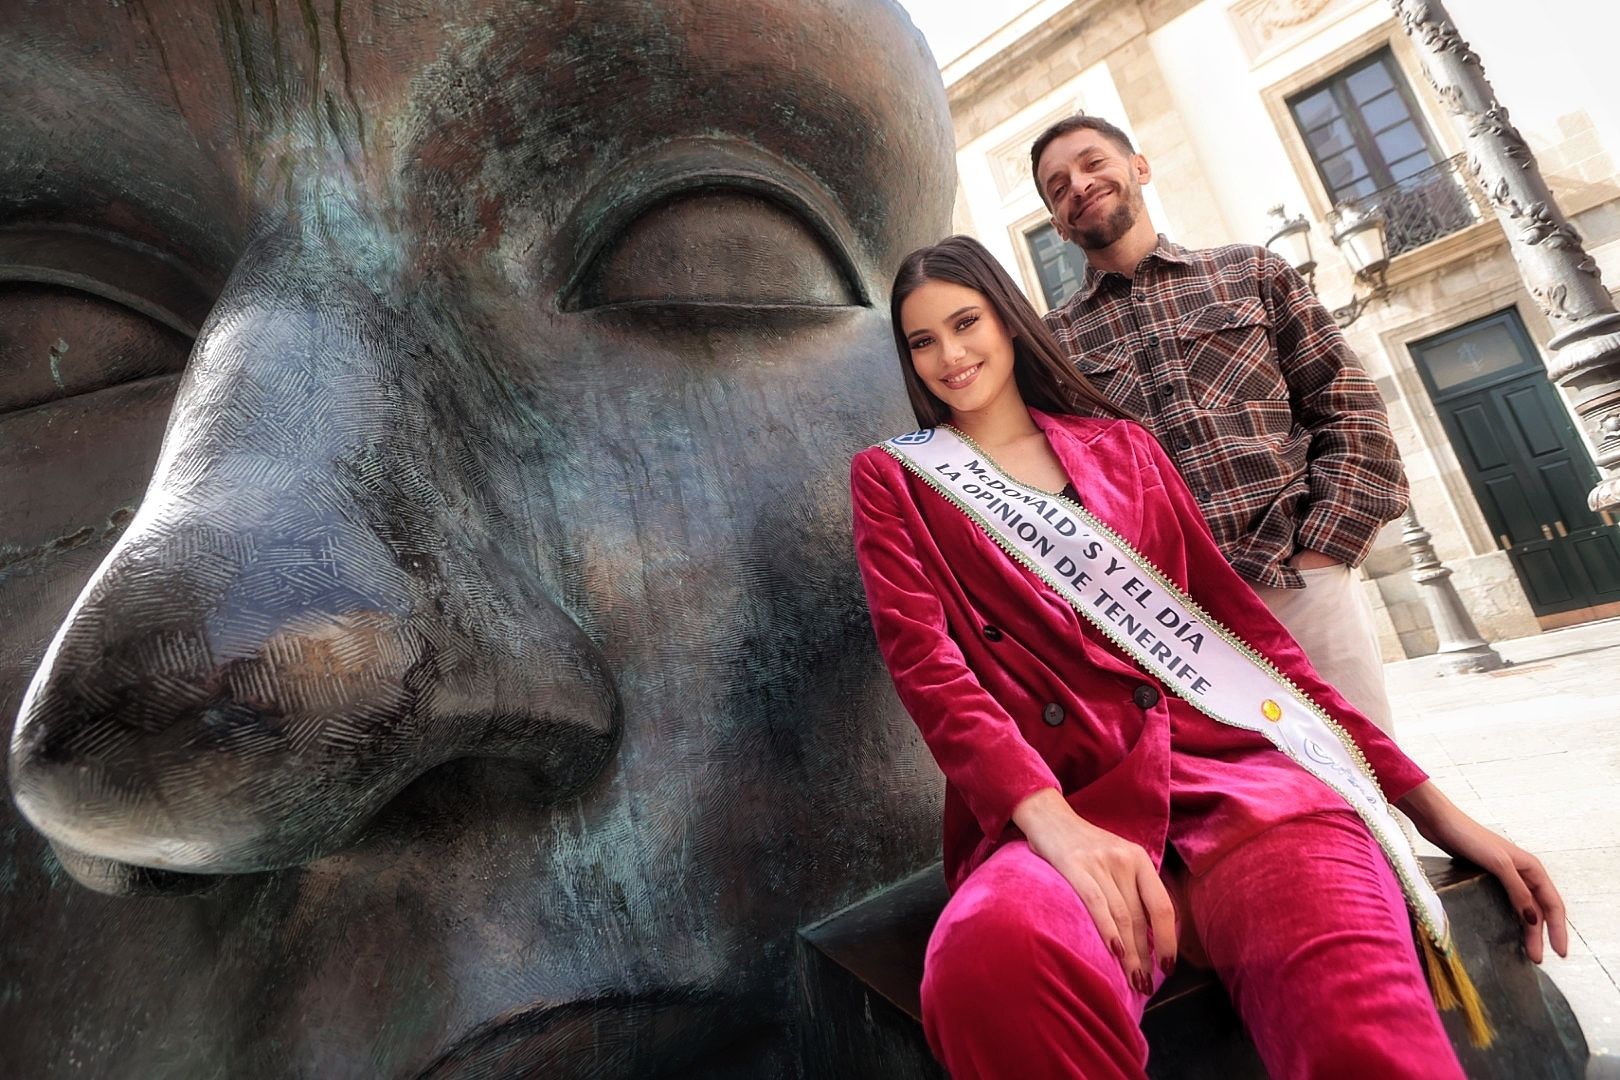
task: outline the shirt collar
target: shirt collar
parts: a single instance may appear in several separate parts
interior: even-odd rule
[[[1138,267],[1138,271],[1151,260],[1157,260],[1172,264],[1183,265],[1190,263],[1189,253],[1182,247],[1168,240],[1164,234],[1159,233],[1155,247],[1143,258]],[[1088,261],[1082,281],[1077,293],[1082,303],[1089,302],[1105,280],[1111,278],[1123,280],[1125,276],[1112,271],[1100,271]]]

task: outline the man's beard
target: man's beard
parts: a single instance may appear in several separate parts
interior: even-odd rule
[[[1093,225],[1076,228],[1074,239],[1078,246],[1085,250],[1094,250],[1108,247],[1125,235],[1135,223],[1137,215],[1135,201],[1126,193],[1122,193],[1123,197],[1115,209],[1102,220]]]

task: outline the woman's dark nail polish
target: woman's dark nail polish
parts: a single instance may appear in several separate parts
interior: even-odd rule
[[[1530,908],[1525,908],[1522,914],[1525,922],[1531,926],[1536,926],[1539,920],[1538,916],[1534,909]]]
[[[1122,942],[1118,939],[1114,939],[1110,945],[1111,950],[1118,959],[1124,960],[1124,951]]]

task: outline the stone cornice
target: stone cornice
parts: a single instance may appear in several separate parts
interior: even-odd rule
[[[953,113],[972,104],[979,97],[1021,77],[1030,66],[1039,62],[1048,54],[1076,43],[1084,45],[1083,52],[1101,60],[1124,40],[1146,31],[1146,23],[1139,17],[1136,31],[1122,39],[1115,37],[1106,41],[1086,42],[1086,28],[1096,14],[1124,6],[1117,0],[1076,0],[978,65],[948,84],[947,97]],[[1090,64],[1083,62],[1073,68],[1077,72]],[[1129,7],[1135,11],[1137,4],[1131,0]]]

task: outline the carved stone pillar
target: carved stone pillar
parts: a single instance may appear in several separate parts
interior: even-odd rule
[[[1510,122],[1485,75],[1481,61],[1461,37],[1441,0],[1390,0],[1396,14],[1422,54],[1427,77],[1466,139],[1470,167],[1497,211],[1524,283],[1552,324],[1550,376],[1572,396],[1571,408],[1604,475],[1588,497],[1593,511],[1620,508],[1620,388],[1620,316],[1601,281],[1598,267],[1556,204],[1525,141]]]
[[[1409,505],[1402,518],[1402,542],[1410,550],[1413,565],[1412,578],[1418,585],[1438,638],[1437,655],[1441,658],[1440,675],[1473,673],[1494,670],[1505,666],[1505,660],[1480,635],[1450,579],[1452,571],[1439,560],[1430,542],[1431,534],[1425,530]]]

